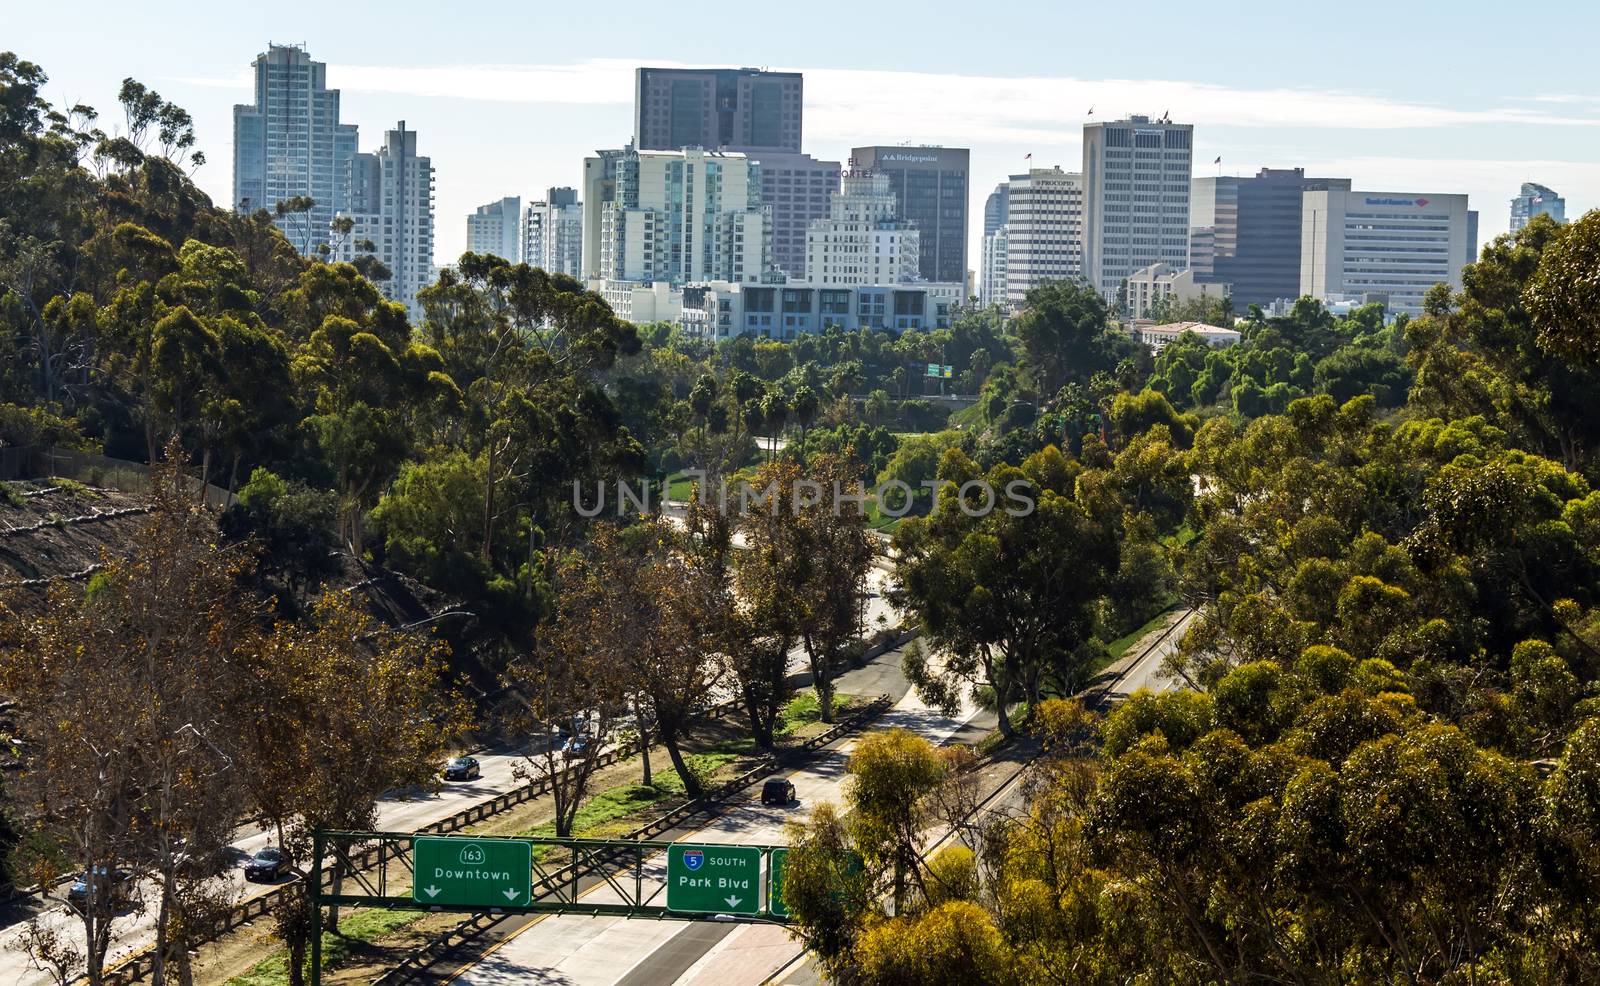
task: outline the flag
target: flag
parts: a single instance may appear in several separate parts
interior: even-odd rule
[[[1031,152],[1025,155],[1025,160],[1031,160],[1032,155]]]
[[[1094,111],[1094,107],[1092,106],[1088,109],[1087,116],[1092,116]]]
[[[1214,164],[1220,164],[1222,160],[1220,156],[1219,156],[1215,159]]]

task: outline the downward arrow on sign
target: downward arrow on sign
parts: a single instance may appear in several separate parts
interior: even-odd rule
[[[506,898],[510,901],[514,901],[520,895],[520,891],[513,889],[506,889],[503,893]]]
[[[435,886],[431,886],[422,889],[430,898],[436,896],[442,889]]]
[[[742,899],[736,896],[731,896],[725,899],[725,901],[730,908],[737,908]]]

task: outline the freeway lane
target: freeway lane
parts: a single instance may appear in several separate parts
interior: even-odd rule
[[[772,925],[735,925],[563,915],[536,920],[453,981],[460,986],[508,986],[512,983],[559,983],[568,986],[638,986],[674,983],[684,977],[729,986],[730,981],[757,983],[791,959],[798,948],[783,928]],[[790,775],[800,805],[787,810],[760,806],[759,791],[753,790],[714,821],[694,833],[677,836],[677,841],[729,844],[783,844],[783,825],[792,818],[803,818],[816,803],[841,800],[846,761],[857,740],[851,740]],[[936,743],[949,742],[980,714],[969,704],[953,719],[925,706],[912,692],[905,692],[896,706],[882,717],[875,728],[906,727]],[[645,873],[646,893],[661,888],[665,873],[664,856],[649,861]],[[618,900],[616,893],[602,882],[584,896],[584,901]],[[854,691],[854,682],[841,682],[841,688]]]
[[[378,827],[390,831],[412,831],[524,784],[513,777],[512,768],[521,759],[515,748],[501,747],[474,754],[482,766],[482,778],[471,782],[443,784],[439,792],[396,792],[380,799]],[[155,888],[145,884],[138,893],[145,905],[122,914],[112,924],[112,944],[105,961],[108,967],[152,944],[155,937]],[[34,966],[21,945],[24,923],[19,922],[0,931],[0,982],[21,986],[48,986],[52,979]],[[242,829],[230,850],[236,863],[216,879],[225,883],[236,902],[251,899],[272,890],[272,885],[252,884],[243,880],[241,862],[273,841],[267,832]],[[877,694],[885,690],[897,696],[906,687],[901,680],[896,688],[893,679],[884,688],[885,678],[898,679],[899,656],[897,652],[841,677],[838,687],[849,694]],[[891,574],[875,567],[868,571],[869,593],[862,622],[867,633],[898,623],[899,617],[885,597]],[[81,951],[83,942],[82,922],[58,900],[51,900],[39,916],[41,926],[55,931]],[[798,681],[810,681],[803,651],[797,648],[789,656],[790,675]],[[713,702],[733,697],[732,688],[724,686],[714,690]]]
[[[1156,692],[1172,691],[1184,687],[1181,680],[1168,677],[1161,673],[1161,666],[1166,657],[1176,649],[1184,634],[1198,617],[1199,610],[1179,610],[1163,625],[1171,630],[1161,637],[1160,631],[1152,633],[1129,648],[1129,655],[1106,670],[1109,675],[1114,676],[1102,700],[1108,704],[1118,703],[1140,689]]]
[[[384,796],[379,805],[379,827],[390,830],[413,830],[524,784],[512,776],[512,767],[520,758],[513,748],[500,748],[474,754],[482,766],[482,778],[469,782],[444,784],[436,793],[400,792]],[[117,918],[112,925],[113,943],[107,958],[108,966],[154,941],[156,915],[154,888],[146,884],[139,891],[147,906]],[[47,986],[52,979],[33,965],[20,944],[24,925],[20,922],[0,933],[0,981],[18,986]],[[40,916],[41,925],[56,930],[80,950],[83,942],[81,920],[56,900]],[[234,865],[216,879],[225,883],[237,901],[269,892],[273,885],[246,883],[240,865]],[[232,844],[232,853],[239,863],[273,841],[267,833],[251,828]]]

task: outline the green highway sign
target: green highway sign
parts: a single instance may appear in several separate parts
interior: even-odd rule
[[[779,917],[789,917],[789,912],[782,899],[783,877],[786,860],[789,850],[785,848],[774,848],[770,854],[768,905],[769,914]]]
[[[531,842],[516,840],[457,837],[414,837],[412,841],[413,875],[413,900],[428,905],[493,908],[526,907],[531,903]]]
[[[760,870],[762,851],[760,847],[677,843],[668,848],[667,910],[685,913],[714,913],[752,915],[760,913]]]

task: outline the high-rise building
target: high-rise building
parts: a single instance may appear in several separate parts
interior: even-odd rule
[[[982,242],[978,291],[979,303],[985,307],[997,304],[1007,304],[1007,291],[1008,227],[1002,223],[991,233],[985,235]]]
[[[1115,300],[1127,276],[1158,261],[1182,268],[1188,266],[1191,167],[1193,126],[1136,115],[1123,120],[1085,124],[1083,132],[1084,227],[1083,269],[1087,280],[1109,300]]]
[[[636,70],[634,139],[639,151],[688,148],[783,151],[800,154],[802,129],[802,74],[748,69],[679,69],[642,67]]]
[[[987,237],[997,231],[1007,220],[1010,189],[1009,182],[1000,182],[985,200],[983,236]]]
[[[829,286],[904,283],[916,280],[920,258],[918,229],[896,218],[896,200],[885,174],[843,177],[841,191],[832,200],[830,216],[812,221],[806,240],[805,282]]]
[[[1033,169],[1026,173],[1012,176],[1009,182],[1009,201],[1006,227],[1007,247],[1004,300],[1014,306],[1022,302],[1028,290],[1048,281],[1083,279],[1083,175],[1054,167]]]
[[[780,73],[749,69],[692,70],[641,68],[636,71],[635,146],[641,150],[675,150],[695,148],[741,152],[760,167],[763,203],[769,208],[772,237],[772,262],[795,279],[804,274],[807,229],[812,221],[827,216],[832,192],[838,187],[840,163],[819,160],[800,152],[803,112],[803,85],[800,73]]]
[[[608,282],[663,282],[674,285],[698,281],[758,282],[770,269],[770,232],[761,202],[759,167],[742,154],[694,149],[670,151],[626,150],[600,153],[585,160],[583,197],[585,277]]]
[[[234,106],[233,207],[244,213],[266,210],[296,249],[313,256],[330,241],[330,222],[338,212],[347,211],[350,162],[357,151],[357,127],[340,122],[340,90],[326,88],[326,64],[312,60],[304,47],[272,44],[252,62],[254,74],[254,104]],[[277,203],[306,196],[315,202],[310,211],[276,215]]]
[[[1301,283],[1299,294],[1325,299],[1386,302],[1390,313],[1420,314],[1425,293],[1440,282],[1459,290],[1461,269],[1469,255],[1470,218],[1466,195],[1326,189],[1305,191],[1302,212]]]
[[[1301,212],[1306,189],[1350,189],[1350,179],[1307,178],[1303,168],[1261,170],[1254,176],[1210,176],[1195,178],[1190,216],[1190,266],[1197,282],[1230,284],[1236,309],[1243,313],[1252,303],[1266,308],[1278,301],[1293,301],[1300,293]]]
[[[897,200],[897,213],[902,220],[915,224],[920,231],[920,276],[931,281],[965,284],[967,280],[967,227],[970,153],[967,149],[932,146],[872,146],[853,149],[849,166],[852,171],[863,170],[887,175]]]
[[[983,236],[981,242],[976,294],[982,306],[1006,303],[1007,218],[1009,207],[1010,187],[1008,182],[1000,182],[985,200]]]
[[[522,214],[520,197],[506,197],[498,201],[481,206],[473,213],[467,216],[467,250],[474,253],[494,255],[515,263],[521,258],[520,233]]]
[[[575,277],[583,277],[582,258],[583,214],[576,190],[569,187],[553,187],[547,190],[545,199],[530,203],[523,213],[523,261],[534,267]]]
[[[752,162],[759,165],[762,202],[769,212],[772,235],[772,263],[794,279],[803,276],[806,268],[807,235],[811,223],[828,216],[831,202],[840,182],[841,170],[839,162],[818,160],[806,154],[754,150],[746,153]]]
[[[349,235],[336,241],[335,255],[338,259],[351,260],[365,241],[373,243],[373,255],[390,271],[390,277],[377,283],[387,298],[405,305],[414,320],[423,314],[415,295],[434,280],[434,174],[430,158],[418,155],[417,132],[407,130],[403,120],[386,133],[383,146],[374,153],[357,153],[350,164],[350,218],[354,225]]]
[[[1548,187],[1532,182],[1525,182],[1521,186],[1518,196],[1511,200],[1509,229],[1513,233],[1525,226],[1530,219],[1537,215],[1546,214],[1558,223],[1565,223],[1565,203],[1564,198]]]

